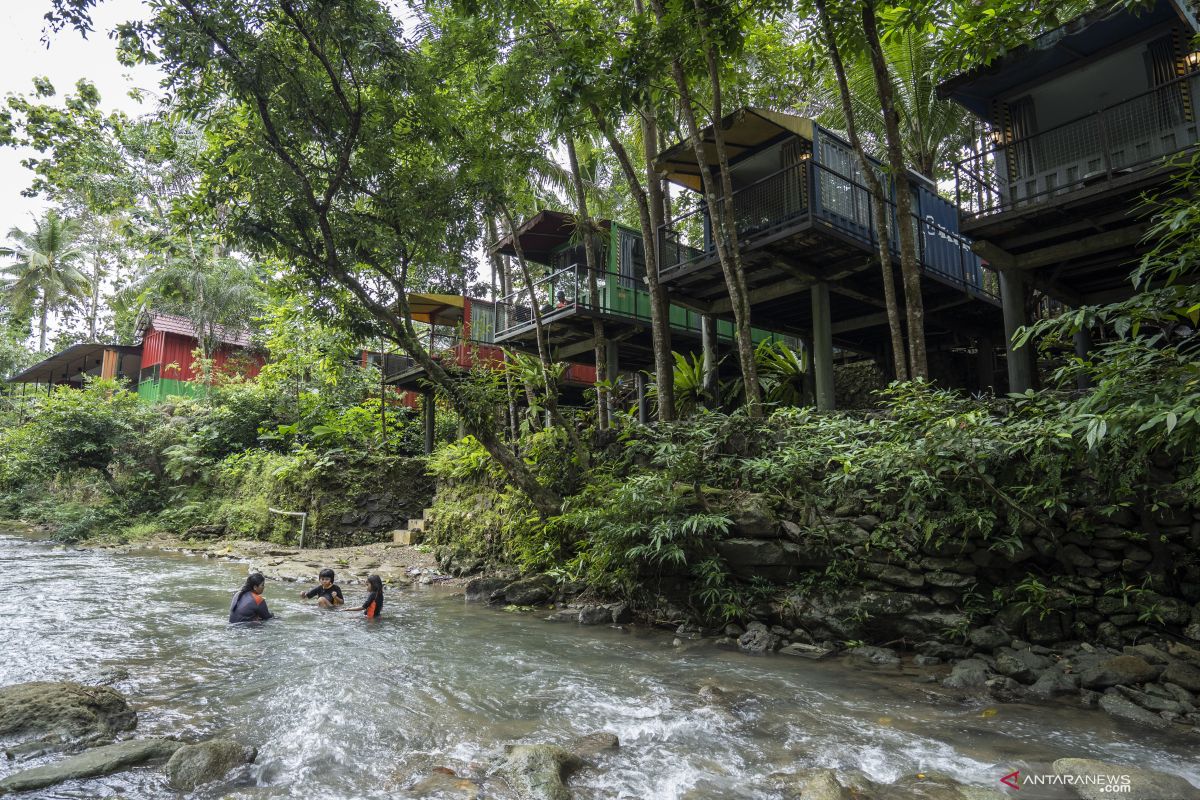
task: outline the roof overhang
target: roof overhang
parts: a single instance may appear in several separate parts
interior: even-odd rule
[[[418,322],[440,325],[452,325],[462,320],[467,299],[459,295],[454,295],[427,293],[409,293],[407,298],[412,320]]]
[[[721,123],[727,156],[732,164],[742,156],[752,153],[788,136],[795,135],[810,141],[813,137],[814,125],[811,119],[765,109],[748,107],[737,110],[722,119]],[[690,137],[678,143],[655,158],[654,168],[672,182],[698,192],[702,190],[701,173]],[[711,168],[719,165],[714,136],[714,127],[710,125],[701,132],[705,166]]]
[[[1108,3],[1036,38],[1031,42],[993,61],[944,81],[938,88],[939,95],[953,100],[983,119],[991,119],[991,101],[1041,77],[1082,64],[1123,41],[1134,38],[1156,27],[1172,22],[1182,22],[1195,31],[1194,18],[1173,0],[1159,0],[1138,13],[1118,4]]]
[[[571,240],[576,230],[576,220],[573,214],[549,210],[543,210],[524,222],[515,232],[525,258],[536,263],[548,264],[553,253]],[[500,239],[492,248],[492,252],[501,255],[516,256],[516,251],[512,234]],[[596,224],[607,230],[612,223],[608,220],[596,220]]]
[[[9,383],[48,383],[70,379],[82,373],[98,374],[104,352],[110,350],[126,355],[140,355],[142,348],[135,346],[109,345],[94,343],[85,343],[74,345],[27,368],[8,379]]]

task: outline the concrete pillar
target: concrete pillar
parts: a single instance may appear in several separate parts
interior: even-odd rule
[[[605,355],[608,381],[613,385],[614,389],[608,393],[609,401],[609,413],[610,419],[615,418],[617,411],[616,393],[615,388],[620,372],[619,350],[617,342],[606,340],[606,350]]]
[[[647,425],[648,421],[647,382],[645,372],[639,371],[635,375],[635,381],[637,404],[637,415],[639,423]]]
[[[426,391],[423,395],[422,409],[423,413],[424,431],[424,451],[426,455],[431,454],[434,450],[436,427],[436,415],[434,395],[433,391]]]
[[[1086,328],[1082,328],[1073,335],[1075,355],[1080,359],[1086,361],[1092,348],[1092,338],[1090,329]],[[1082,372],[1077,375],[1077,388],[1081,393],[1088,390],[1093,387],[1090,376]]]
[[[990,336],[980,336],[977,340],[977,389],[981,392],[995,391],[994,382],[995,367],[994,362],[994,342]]]
[[[822,282],[812,285],[810,292],[813,326],[813,363],[815,382],[815,396],[817,409],[823,411],[834,410],[835,404],[833,377],[833,354],[829,287],[827,283]]]
[[[719,368],[717,342],[717,319],[711,315],[701,315],[702,350],[703,358],[703,388],[711,397],[716,397],[719,384]]]
[[[1022,393],[1033,387],[1033,355],[1031,346],[1013,348],[1013,337],[1019,328],[1028,324],[1025,308],[1025,284],[1023,275],[1014,270],[1000,270],[999,275],[1000,289],[1006,341],[1007,364],[1010,392]]]

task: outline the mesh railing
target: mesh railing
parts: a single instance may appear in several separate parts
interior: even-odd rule
[[[1197,113],[1200,102],[1200,72],[1194,72],[1155,89],[1083,117],[1030,136],[1009,141],[960,161],[956,166],[956,198],[965,218],[976,217],[1031,205],[1158,164],[1164,158],[1196,146],[1200,141]]]

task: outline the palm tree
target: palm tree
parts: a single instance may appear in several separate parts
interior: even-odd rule
[[[14,257],[17,261],[0,269],[5,276],[0,288],[7,296],[12,307],[19,309],[36,309],[39,315],[40,334],[38,351],[46,351],[47,315],[74,300],[86,298],[91,287],[88,278],[74,265],[84,257],[84,251],[78,245],[80,226],[76,220],[60,216],[58,212],[51,210],[41,220],[35,220],[34,231],[27,232],[15,227],[9,231],[8,238],[16,245],[0,248],[0,256]]]
[[[884,56],[892,73],[904,155],[910,167],[931,180],[949,177],[950,165],[963,147],[969,145],[975,132],[970,121],[954,103],[938,96],[936,88],[940,78],[938,71],[938,44],[933,33],[904,29],[882,42]],[[846,76],[859,132],[867,141],[863,143],[884,161],[884,123],[870,59],[863,55],[846,61]],[[846,122],[836,83],[827,79],[819,92],[825,111],[818,120],[832,128],[844,131]]]

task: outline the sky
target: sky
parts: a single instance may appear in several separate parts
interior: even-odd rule
[[[120,110],[133,115],[149,112],[155,99],[150,95],[141,106],[127,95],[133,87],[154,91],[160,77],[154,68],[140,67],[132,71],[117,62],[114,42],[107,35],[116,23],[141,16],[142,0],[105,0],[94,13],[95,30],[86,40],[73,30],[65,30],[51,37],[49,49],[42,43],[44,15],[50,6],[49,0],[4,0],[0,5],[0,28],[4,33],[4,47],[0,49],[0,95],[29,94],[34,76],[48,76],[60,97],[73,92],[76,80],[85,76],[96,85],[101,95],[103,110]],[[21,197],[21,191],[31,183],[31,173],[19,163],[26,153],[3,147],[0,151],[0,233],[5,233],[13,227],[30,228],[32,218],[46,208],[44,200]]]

